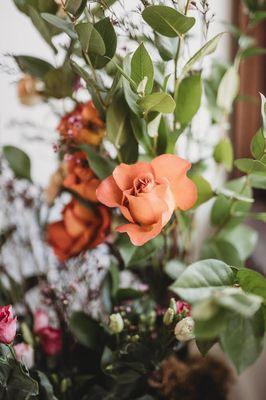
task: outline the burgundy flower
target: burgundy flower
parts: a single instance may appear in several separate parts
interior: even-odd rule
[[[62,347],[62,333],[60,329],[53,328],[49,326],[47,326],[39,331],[38,334],[40,338],[40,342],[43,350],[45,354],[49,356],[53,356],[57,354],[61,351]]]
[[[42,310],[43,309],[39,309],[35,312],[34,317],[34,323],[33,330],[36,334],[37,333],[42,329],[48,326],[49,326],[49,317],[46,311]]]

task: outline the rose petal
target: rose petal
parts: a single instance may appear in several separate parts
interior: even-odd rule
[[[155,158],[151,163],[157,178],[165,177],[169,180],[170,186],[175,198],[176,203],[176,207],[186,210],[192,207],[196,201],[197,197],[197,192],[195,184],[188,178],[186,176],[186,172],[191,168],[191,164],[187,161],[175,155],[165,154]]]
[[[146,173],[152,173],[153,175],[153,170],[151,166],[151,164],[144,162],[138,162],[138,163],[130,165],[125,164],[123,163],[116,167],[113,172],[113,177],[115,181],[119,188],[123,191],[127,190],[133,187],[134,179],[140,175],[144,175]]]
[[[137,246],[141,246],[143,245],[150,240],[154,238],[160,233],[162,229],[162,225],[161,221],[160,221],[155,224],[147,227],[134,224],[126,224],[116,228],[116,232],[117,231],[121,233],[126,233],[128,234],[133,245]]]
[[[80,218],[76,217],[71,208],[66,208],[64,212],[64,222],[67,233],[72,237],[75,238],[83,234],[86,230],[86,224],[82,222]]]
[[[109,207],[115,207],[119,205],[117,204],[120,204],[122,200],[122,193],[118,186],[117,185],[113,177],[114,176],[109,176],[109,177],[103,180],[98,187],[96,191],[96,195],[99,201]]]

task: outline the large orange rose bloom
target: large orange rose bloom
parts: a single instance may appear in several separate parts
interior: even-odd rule
[[[109,207],[118,207],[129,223],[116,228],[118,232],[126,232],[134,245],[141,246],[158,235],[170,219],[174,210],[178,209],[183,210],[187,210],[194,206],[197,199],[197,190],[195,184],[185,175],[192,165],[189,162],[175,155],[166,154],[155,158],[151,163],[143,162],[139,162],[133,165],[121,164],[113,170],[113,174],[101,182],[96,192],[99,201]]]
[[[79,144],[87,144],[95,146],[98,146],[101,142],[105,132],[105,125],[100,116],[97,110],[93,104],[91,100],[85,104],[78,104],[75,109],[71,112],[66,114],[61,120],[57,128],[58,131],[63,138],[68,142],[73,142]]]
[[[78,194],[83,198],[92,202],[98,202],[96,195],[96,190],[100,183],[100,180],[94,175],[93,171],[89,168],[86,155],[85,153],[81,151],[65,157],[67,164],[67,175],[63,183],[64,187],[70,189]]]
[[[63,219],[60,221],[52,223],[47,226],[46,237],[47,241],[53,248],[55,253],[60,261],[65,261],[71,257],[77,255],[83,250],[90,249],[95,247],[104,241],[109,231],[110,223],[110,215],[105,206],[98,205],[90,209],[82,205],[77,200],[72,200],[64,209],[62,213]]]

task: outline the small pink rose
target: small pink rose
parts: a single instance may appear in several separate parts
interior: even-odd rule
[[[177,314],[181,317],[183,318],[188,317],[191,315],[191,305],[183,301],[179,300],[176,302],[177,310]]]
[[[39,309],[35,312],[34,317],[34,324],[33,329],[34,333],[38,333],[40,330],[49,326],[49,317],[47,312],[41,309]]]
[[[17,317],[14,317],[13,312],[12,305],[8,305],[6,306],[0,307],[0,342],[6,344],[10,344],[14,339],[16,335],[16,329]]]
[[[60,329],[53,328],[48,326],[42,329],[38,332],[38,334],[40,338],[40,342],[43,350],[48,356],[52,356],[57,354],[61,351],[62,347],[62,333]]]
[[[34,363],[34,352],[33,347],[23,342],[22,343],[16,344],[14,347],[15,352],[17,360],[22,363],[29,369],[33,367]]]

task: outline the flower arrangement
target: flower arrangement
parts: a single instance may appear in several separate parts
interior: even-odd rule
[[[239,66],[246,57],[263,53],[245,33],[231,29],[240,44],[233,64],[227,65],[214,61],[205,72],[205,60],[216,50],[223,33],[208,39],[208,29],[213,17],[207,1],[140,1],[130,6],[132,21],[119,0],[88,1],[84,0],[40,1],[13,0],[18,9],[27,16],[56,55],[63,52],[63,62],[52,65],[45,60],[27,55],[14,55],[14,59],[23,75],[18,84],[18,96],[22,104],[31,106],[39,102],[67,102],[71,107],[61,114],[57,129],[58,167],[45,190],[32,182],[30,160],[25,152],[15,146],[4,146],[1,169],[2,208],[8,218],[1,233],[0,336],[0,391],[3,398],[14,399],[119,399],[142,400],[165,399],[226,399],[231,376],[228,368],[214,358],[203,358],[215,344],[219,344],[239,373],[254,362],[262,351],[265,329],[266,279],[246,265],[256,245],[256,232],[245,224],[246,217],[266,221],[265,213],[252,211],[253,188],[266,189],[266,101],[261,95],[262,124],[251,143],[252,158],[234,160],[232,144],[228,134],[231,111],[239,92]],[[219,127],[222,134],[213,145],[197,136],[199,128],[198,115],[203,106],[210,117],[210,128]],[[260,1],[245,1],[251,24],[259,23],[266,15]],[[196,21],[201,21],[205,42],[195,53],[188,51]],[[226,172],[227,180],[208,180],[209,169]],[[244,175],[235,179],[228,177],[234,165]],[[17,269],[15,251],[21,252],[18,257],[19,278],[11,272]],[[190,354],[193,342],[203,356]],[[196,143],[201,149],[198,155],[191,155]],[[33,266],[29,274],[22,269],[30,262]],[[58,36],[64,41],[57,48],[54,37]],[[86,93],[86,101],[80,101],[80,92]],[[209,393],[203,384],[208,381]]]

